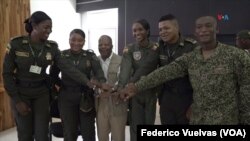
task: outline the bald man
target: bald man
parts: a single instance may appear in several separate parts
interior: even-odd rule
[[[97,118],[97,127],[98,137],[99,141],[109,141],[109,135],[111,132],[112,140],[119,141],[125,141],[125,130],[127,118],[127,106],[126,102],[122,102],[118,103],[116,101],[116,97],[119,95],[114,95],[110,94],[110,95],[102,97],[103,96],[96,98]],[[121,57],[116,54],[112,52],[113,46],[111,37],[107,35],[102,35],[99,39],[99,48],[100,56],[98,56],[99,59],[107,81],[107,83],[115,87],[118,81],[119,72],[121,61]]]

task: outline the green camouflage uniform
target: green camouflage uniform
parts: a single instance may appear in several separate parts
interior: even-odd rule
[[[118,87],[123,87],[129,82],[135,82],[141,78],[141,76],[144,76],[156,69],[158,64],[158,55],[156,51],[158,47],[159,46],[152,42],[151,41],[147,47],[141,47],[137,44],[131,44],[124,48],[123,55],[121,66],[121,69],[119,77],[119,82]],[[154,124],[155,118],[156,106],[156,102],[157,98],[155,89],[149,89],[149,90],[139,93],[138,95],[131,99],[129,108],[130,112],[129,113],[130,133],[131,141],[135,141],[136,139],[136,129],[137,125],[142,124]]]
[[[16,110],[15,106],[13,106],[14,113],[17,124],[18,135],[19,141],[33,141],[35,136],[36,141],[47,141],[48,139],[49,108],[49,90],[46,78],[48,78],[46,72],[46,68],[50,65],[54,63],[58,65],[63,72],[68,74],[73,79],[82,84],[86,84],[88,82],[88,78],[83,74],[72,66],[72,64],[68,63],[67,60],[61,58],[61,54],[59,50],[56,42],[52,41],[46,41],[42,44],[30,44],[28,36],[21,36],[15,38],[11,40],[7,47],[6,54],[4,59],[3,68],[3,76],[4,86],[8,94],[11,98],[14,105],[18,102],[22,101],[29,105],[32,110],[28,115],[24,116],[20,115]],[[38,65],[41,69],[41,73],[31,73],[30,69],[32,65]]]
[[[220,43],[218,43],[214,53],[211,57],[206,60],[204,60],[199,47],[192,52],[184,55],[174,61],[174,62],[155,71],[135,84],[139,91],[154,87],[165,82],[188,74],[194,92],[193,95],[193,100],[191,117],[190,122],[192,124],[209,124],[213,125],[218,124],[249,124],[250,122],[250,59],[249,55],[245,52],[237,48]]]

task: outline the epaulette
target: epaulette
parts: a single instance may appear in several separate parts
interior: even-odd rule
[[[91,49],[85,50],[85,53],[82,54],[85,56],[88,54],[92,56],[95,55],[94,51]]]
[[[69,57],[70,56],[69,51],[70,50],[65,50],[61,51],[61,56],[65,57]]]
[[[89,49],[85,51],[89,52],[94,53],[94,50],[90,49]]]
[[[21,39],[25,36],[14,36],[16,37],[12,37],[11,40],[11,41],[14,40]]]
[[[14,41],[21,41],[23,45],[24,44],[28,44],[29,42],[28,37],[26,36],[21,35],[23,36],[18,36],[11,38],[11,42]]]
[[[58,46],[57,42],[56,42],[52,40],[48,40],[46,44],[47,47],[56,46],[57,47]]]
[[[191,38],[185,38],[185,41],[189,42],[193,44],[197,44],[197,41],[195,39]]]
[[[83,53],[83,56],[87,56],[85,55],[89,54],[93,60],[98,61],[100,60],[98,58],[92,49],[87,49],[89,50],[85,50],[87,51]]]

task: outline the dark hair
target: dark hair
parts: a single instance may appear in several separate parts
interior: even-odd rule
[[[25,29],[27,33],[28,32],[30,34],[32,32],[33,28],[32,24],[38,24],[46,20],[51,20],[51,18],[45,13],[41,11],[37,11],[35,12],[28,18],[24,21],[25,25]]]
[[[74,29],[70,32],[70,36],[75,33],[79,34],[80,35],[84,38],[85,38],[85,34],[83,30],[81,29]]]
[[[147,37],[151,36],[150,35],[150,26],[147,20],[143,19],[140,19],[136,21],[133,23],[138,23],[142,25],[145,30],[148,30],[148,36]]]
[[[176,20],[176,17],[175,16],[171,14],[166,14],[168,15],[161,16],[158,22],[164,21],[167,20]]]

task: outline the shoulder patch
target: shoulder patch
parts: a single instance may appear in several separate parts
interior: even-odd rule
[[[8,43],[6,49],[6,53],[9,54],[11,47],[10,43]]]
[[[197,44],[197,41],[195,39],[191,38],[185,38],[185,41],[189,42],[193,44]]]

